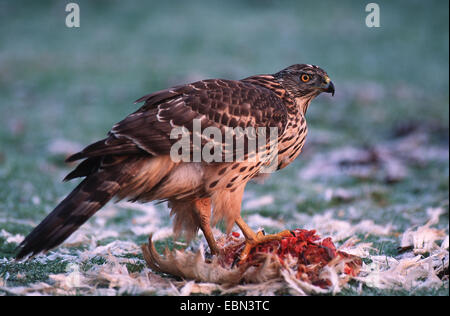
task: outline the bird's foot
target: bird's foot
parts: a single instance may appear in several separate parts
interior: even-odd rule
[[[242,264],[247,260],[250,253],[252,249],[256,247],[258,245],[266,242],[275,241],[279,241],[286,237],[292,237],[293,233],[292,232],[288,230],[284,230],[284,231],[274,234],[265,235],[263,231],[259,231],[257,232],[255,237],[253,238],[247,238],[245,242],[245,246],[240,255],[240,259],[239,264]]]

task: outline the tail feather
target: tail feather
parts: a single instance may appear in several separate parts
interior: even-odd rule
[[[101,170],[86,177],[31,233],[30,233],[18,247],[19,251],[16,257],[19,260],[31,254],[33,256],[41,252],[47,251],[59,245],[101,208],[115,195],[120,188],[120,182],[116,174],[116,180],[112,180],[112,173],[105,170]]]

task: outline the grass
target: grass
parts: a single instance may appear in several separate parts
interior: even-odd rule
[[[245,215],[255,213],[283,220],[291,226],[294,212],[309,214],[343,211],[345,220],[372,219],[380,225],[393,223],[400,232],[427,219],[425,208],[441,206],[447,210],[438,227],[445,228],[448,223],[449,161],[431,161],[423,165],[410,163],[408,176],[400,182],[390,184],[376,177],[363,180],[349,177],[301,180],[298,176],[315,156],[345,146],[370,147],[389,141],[408,130],[421,129],[429,138],[427,144],[448,150],[449,103],[448,80],[448,3],[443,1],[377,2],[381,9],[381,27],[373,30],[365,26],[365,2],[351,1],[332,2],[248,1],[169,2],[77,1],[81,9],[81,28],[75,29],[65,28],[64,1],[12,1],[0,3],[0,177],[0,230],[25,235],[74,187],[74,183],[60,183],[69,168],[47,148],[54,139],[64,139],[85,145],[104,136],[113,124],[136,109],[133,101],[146,93],[196,79],[219,77],[235,79],[258,73],[272,73],[294,63],[310,63],[319,65],[326,69],[336,86],[336,98],[319,97],[309,108],[308,119],[311,141],[298,161],[266,181],[264,185],[250,184],[248,190],[258,196],[270,194],[276,197],[274,203],[259,210],[242,210]],[[64,271],[66,262],[52,262],[44,265],[36,263],[1,263],[0,278],[9,275],[9,285],[24,285],[49,279],[47,275]],[[414,292],[392,292],[363,288],[362,295],[448,295],[448,287]],[[327,200],[323,194],[330,189],[343,188],[356,192],[351,201]],[[129,210],[110,220],[110,225],[129,226],[136,212]],[[374,236],[375,245],[385,254],[395,255],[397,239],[379,243]],[[0,237],[0,257],[12,258],[15,245]],[[120,239],[141,242],[147,238],[122,232]],[[356,295],[349,289],[341,295]]]

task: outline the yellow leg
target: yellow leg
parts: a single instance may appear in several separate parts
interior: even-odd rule
[[[285,230],[279,233],[275,234],[265,235],[260,231],[256,233],[247,225],[240,216],[236,221],[236,223],[244,234],[246,241],[245,246],[240,256],[240,264],[244,262],[247,258],[250,252],[256,245],[267,242],[271,241],[280,240],[285,237],[293,237],[292,233],[288,230]]]
[[[209,198],[205,198],[194,201],[194,208],[199,218],[200,227],[204,234],[206,240],[210,248],[212,254],[215,255],[219,254],[220,250],[214,238],[210,224],[211,208],[211,201]]]

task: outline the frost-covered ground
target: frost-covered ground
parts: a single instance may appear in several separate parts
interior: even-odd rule
[[[289,228],[315,229],[323,237],[331,237],[341,250],[364,258],[362,272],[346,285],[341,287],[338,277],[326,293],[359,295],[364,294],[445,294],[448,289],[448,200],[442,200],[441,206],[413,208],[405,202],[395,206],[388,202],[388,189],[404,181],[411,172],[404,161],[414,160],[413,156],[400,157],[387,148],[400,148],[407,145],[410,139],[405,139],[394,146],[386,145],[376,149],[347,148],[329,152],[323,168],[323,153],[316,153],[294,176],[287,174],[281,175],[282,179],[266,180],[266,184],[252,186],[244,200],[244,213],[249,224],[255,229],[263,228],[268,232]],[[179,279],[155,272],[146,267],[140,247],[151,233],[160,253],[165,247],[185,248],[189,246],[180,241],[173,242],[168,211],[165,207],[121,202],[107,206],[56,250],[23,263],[14,262],[12,255],[13,247],[25,237],[21,233],[14,234],[5,229],[0,232],[6,256],[1,260],[2,268],[0,290],[7,294],[58,294],[65,295],[80,294],[103,295],[137,294],[186,295],[194,293],[209,294],[243,294],[258,295],[289,294],[298,295],[324,293],[320,288],[299,284],[289,275],[260,284],[249,284],[230,287]],[[288,181],[286,177],[297,180],[299,184],[290,188],[296,192],[287,201],[285,196],[258,192],[274,185],[279,181]],[[431,161],[445,163],[448,153],[443,149],[429,147]],[[337,186],[319,184],[336,178],[339,181],[364,178],[366,183]],[[35,226],[35,223],[10,219],[5,223]],[[200,233],[198,239],[188,248],[194,250],[204,243]],[[402,172],[390,174],[390,164],[399,164],[395,169]],[[375,181],[370,177],[381,178],[384,185],[369,183]],[[369,153],[379,158],[367,160]],[[308,186],[309,192],[301,192]],[[297,209],[307,207],[304,212]],[[307,180],[312,176],[315,181]],[[218,229],[215,234],[221,235]]]
[[[270,286],[246,285],[230,288],[181,280],[153,272],[146,267],[140,248],[152,232],[160,253],[166,247],[185,248],[184,240],[172,241],[169,213],[165,205],[109,204],[77,232],[61,247],[27,262],[14,262],[14,248],[77,183],[60,183],[72,166],[63,165],[64,156],[104,136],[114,123],[135,110],[134,100],[148,92],[201,78],[221,77],[238,79],[256,73],[274,72],[293,63],[304,62],[320,65],[328,71],[337,89],[336,97],[320,96],[311,106],[308,113],[309,133],[304,151],[295,163],[260,183],[249,184],[243,203],[243,216],[255,230],[263,226],[268,233],[287,228],[316,229],[322,237],[331,236],[336,244],[362,256],[364,263],[362,274],[343,287],[334,287],[334,295],[448,295],[449,148],[448,37],[448,2],[412,2],[406,7],[398,3],[380,2],[382,28],[369,30],[364,24],[364,5],[349,1],[334,7],[324,2],[304,4],[288,0],[282,5],[268,1],[243,1],[163,4],[116,2],[106,5],[79,1],[82,14],[81,29],[67,29],[64,25],[65,14],[63,5],[55,2],[21,4],[12,1],[0,3],[0,161],[0,294],[146,294],[175,295],[196,293],[303,294],[291,281],[279,280]],[[191,247],[196,250],[203,238],[200,234]]]

